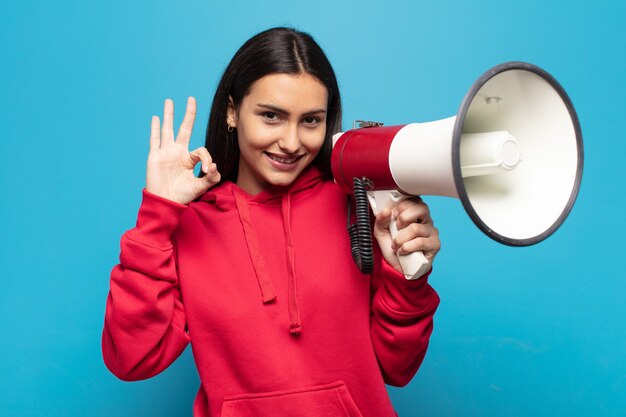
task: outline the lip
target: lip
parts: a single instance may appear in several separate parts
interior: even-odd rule
[[[263,152],[271,166],[279,170],[284,171],[290,171],[296,169],[300,160],[301,160],[304,155],[288,155],[276,154],[268,152]],[[283,162],[272,158],[276,158],[285,160],[289,160],[293,159],[293,162]]]

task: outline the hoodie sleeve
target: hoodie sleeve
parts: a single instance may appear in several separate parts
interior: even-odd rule
[[[139,210],[136,227],[126,232],[121,239],[120,263],[113,268],[110,279],[110,289],[107,300],[102,342],[103,359],[108,369],[119,378],[127,381],[144,379],[154,376],[166,368],[182,353],[190,340],[186,330],[186,322],[178,284],[176,261],[171,237],[186,206],[159,197],[144,190],[142,203]]]
[[[434,290],[428,283],[428,278],[430,271],[424,276],[414,281],[409,281],[386,262],[378,252],[377,260],[372,277],[372,303],[371,336],[373,345],[385,382],[390,385],[397,386],[405,386],[416,373],[425,355],[433,328],[433,316],[439,303],[439,298]]]

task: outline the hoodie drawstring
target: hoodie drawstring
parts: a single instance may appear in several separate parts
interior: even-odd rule
[[[281,202],[285,237],[288,273],[288,298],[290,325],[289,329],[291,334],[295,335],[299,335],[302,329],[299,309],[297,299],[297,291],[295,269],[295,252],[291,232],[291,218],[290,220],[291,197],[291,193],[286,193],[283,197]]]
[[[251,222],[248,205],[244,197],[237,192],[233,191],[239,217],[243,228],[249,255],[250,255],[257,279],[261,292],[263,303],[268,303],[276,299],[276,297],[271,279],[268,272],[263,258],[260,251],[260,246],[253,226]]]
[[[250,218],[249,206],[245,196],[233,188],[233,193],[237,209],[244,233],[248,250],[251,260],[261,292],[262,299],[264,304],[274,301],[276,297],[271,278],[269,274],[263,257],[260,250],[260,246],[255,229]],[[281,203],[286,251],[286,255],[288,278],[288,296],[289,322],[289,330],[292,335],[296,336],[301,333],[302,328],[297,298],[297,292],[295,268],[295,251],[291,231],[291,193],[285,193],[282,198]]]

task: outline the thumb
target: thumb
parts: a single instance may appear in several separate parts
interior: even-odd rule
[[[375,236],[388,235],[389,233],[389,226],[391,221],[392,211],[390,208],[384,208],[376,217],[373,232]]]
[[[205,175],[199,178],[194,179],[199,182],[203,188],[207,189],[211,187],[220,182],[221,178],[221,174],[219,172],[215,163],[208,163],[206,170]]]

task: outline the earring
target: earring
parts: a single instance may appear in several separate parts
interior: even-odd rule
[[[227,129],[228,133],[232,133],[234,129],[229,123]]]

